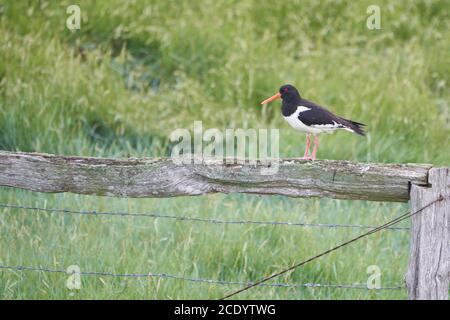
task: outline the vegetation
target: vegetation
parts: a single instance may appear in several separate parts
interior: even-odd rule
[[[57,154],[118,157],[163,156],[170,151],[169,135],[175,128],[191,128],[194,120],[202,120],[204,128],[280,128],[280,153],[283,158],[303,155],[304,137],[292,131],[280,116],[277,104],[261,107],[259,102],[276,92],[281,84],[292,83],[299,88],[303,96],[327,106],[338,114],[368,124],[368,137],[362,138],[344,132],[323,137],[317,157],[372,162],[449,164],[450,38],[450,1],[376,1],[381,10],[381,31],[366,28],[367,8],[374,1],[208,1],[79,1],[83,20],[80,30],[73,32],[66,28],[68,1],[0,1],[0,149],[45,152]],[[61,269],[77,264],[85,271],[104,271],[120,273],[161,273],[229,281],[252,281],[306,258],[363,231],[358,229],[321,228],[251,225],[221,225],[131,217],[93,217],[32,212],[15,209],[2,209],[0,216],[0,264],[39,266]],[[163,199],[116,199],[66,194],[48,195],[3,188],[0,192],[0,203],[80,210],[143,212],[233,220],[256,220],[322,223],[378,224],[407,210],[407,205],[377,203],[237,195],[219,195],[191,198]],[[66,289],[67,275],[2,270],[0,274],[0,297],[4,299],[113,298],[163,299],[184,298],[217,298],[237,288],[156,278],[145,279],[83,276],[81,289],[77,291]],[[340,284],[367,283],[367,266],[378,265],[382,272],[382,287],[402,284],[407,262],[409,235],[404,231],[385,231],[321,259],[276,280],[274,282]],[[238,298],[295,299],[406,298],[404,290],[375,291],[317,288],[276,288],[260,287],[242,293]]]

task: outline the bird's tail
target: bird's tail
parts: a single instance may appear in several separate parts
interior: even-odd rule
[[[365,124],[350,120],[342,118],[339,118],[342,120],[342,124],[353,132],[360,135],[365,136],[365,130],[364,128]]]

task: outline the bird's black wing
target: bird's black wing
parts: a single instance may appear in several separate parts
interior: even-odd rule
[[[327,126],[331,128],[345,128],[349,129],[354,132],[361,135],[365,135],[363,128],[364,124],[357,122],[351,120],[345,119],[334,114],[323,107],[311,101],[305,99],[301,99],[301,103],[300,105],[310,109],[299,113],[298,119],[302,122],[308,126],[314,127],[315,126]]]
[[[310,101],[305,99],[301,99],[301,103],[300,105],[310,109],[306,111],[300,112],[298,117],[300,121],[302,121],[305,125],[310,126],[319,125],[329,125],[340,124],[340,118],[324,108]]]

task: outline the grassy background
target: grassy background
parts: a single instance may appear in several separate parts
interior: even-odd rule
[[[168,136],[175,128],[191,128],[193,120],[202,120],[204,128],[281,128],[280,151],[282,157],[303,155],[304,137],[295,133],[283,122],[276,104],[261,108],[258,102],[277,91],[282,83],[294,83],[306,98],[319,102],[341,115],[367,124],[369,135],[364,139],[344,132],[322,138],[318,156],[322,158],[378,162],[412,162],[450,165],[450,122],[448,85],[450,80],[450,1],[212,1],[79,1],[83,18],[81,30],[73,33],[65,28],[66,8],[72,1],[2,1],[0,8],[0,149],[111,157],[166,155],[169,147]],[[76,264],[86,271],[164,273],[229,281],[251,281],[273,272],[358,234],[361,230],[264,226],[210,225],[198,222],[178,222],[149,218],[91,217],[35,213],[14,209],[2,209],[0,220],[0,264],[42,266],[61,268]],[[66,194],[48,195],[1,188],[0,203],[6,203],[81,210],[149,212],[231,220],[251,219],[301,222],[377,224],[406,210],[408,205],[240,195],[216,195],[193,198],[161,199],[114,199]],[[114,279],[106,277],[83,277],[81,291],[67,290],[65,275],[28,272],[0,271],[0,297],[5,299],[40,298],[46,299],[67,298],[216,298],[237,288],[159,279]],[[275,282],[338,284],[366,283],[368,265],[378,265],[382,270],[382,286],[401,285],[406,268],[409,241],[407,231],[386,231],[319,260],[281,278]],[[405,291],[373,291],[315,288],[265,288],[251,289],[238,298],[332,299],[406,298]],[[366,29],[367,7],[373,3],[381,7],[382,30]]]

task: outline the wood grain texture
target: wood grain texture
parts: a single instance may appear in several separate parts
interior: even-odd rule
[[[64,192],[121,197],[166,197],[199,195],[218,192],[225,193],[239,192],[244,193],[281,195],[293,197],[327,197],[339,199],[350,199],[403,202],[409,201],[409,189],[411,184],[420,185],[427,185],[427,174],[432,165],[402,164],[376,164],[326,160],[307,161],[296,159],[280,159],[278,171],[271,175],[262,175],[260,171],[266,167],[260,163],[255,165],[243,164],[224,164],[222,159],[205,159],[199,164],[176,164],[169,158],[116,160],[112,159],[80,157],[68,157],[45,154],[29,153],[0,152],[0,185],[50,193]]]
[[[410,299],[433,299],[448,300],[450,278],[450,168],[431,168],[429,176],[430,187],[412,186],[411,193],[411,210],[414,212],[442,196],[444,200],[437,202],[420,213],[412,217],[410,249],[410,258],[406,281]]]

